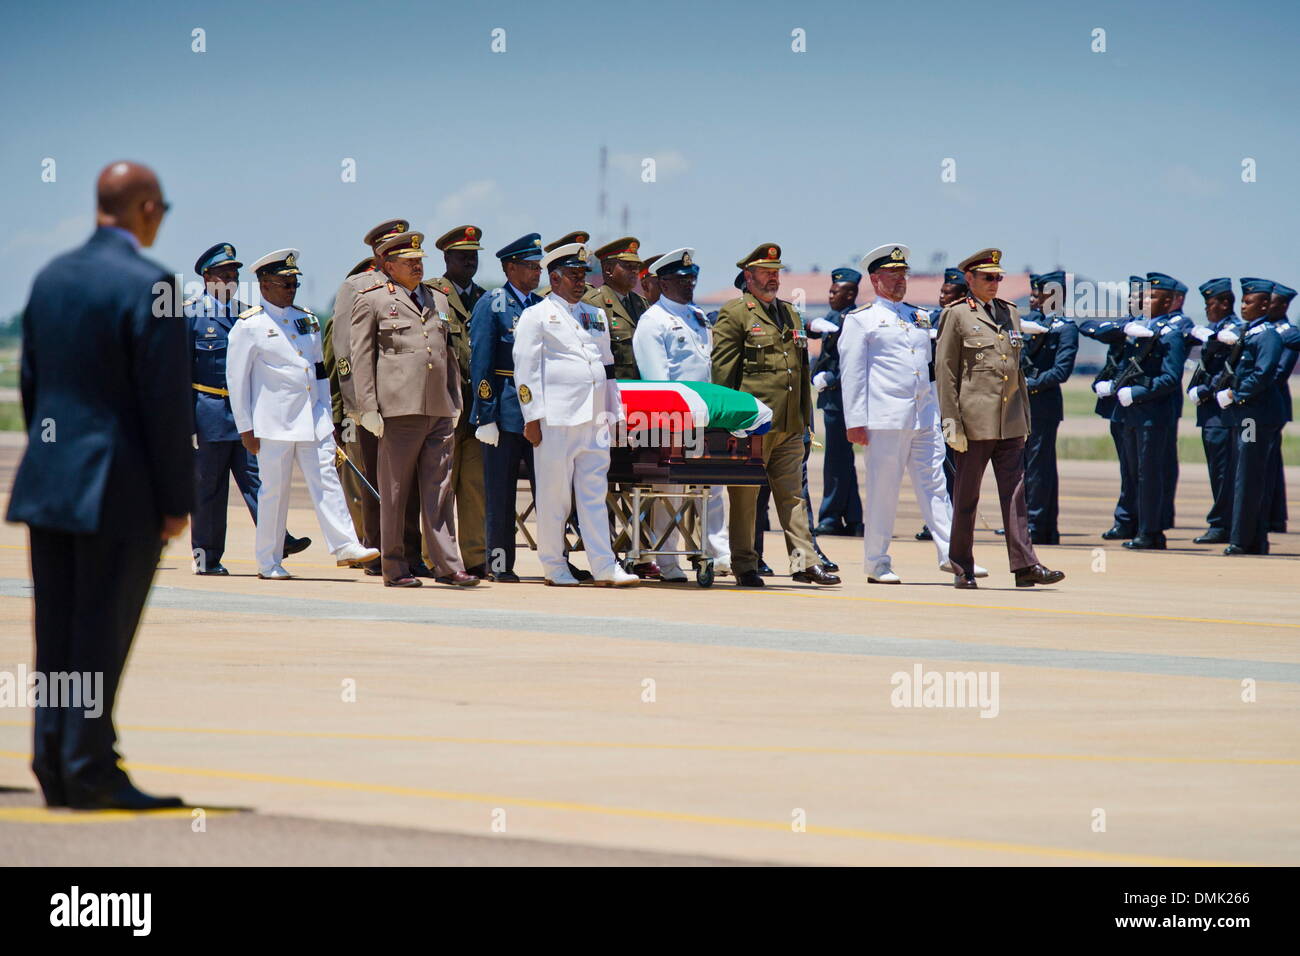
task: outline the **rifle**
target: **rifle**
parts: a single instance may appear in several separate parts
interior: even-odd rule
[[[1236,375],[1235,368],[1239,361],[1245,344],[1245,330],[1243,329],[1239,338],[1232,348],[1221,370],[1210,380],[1209,387],[1211,393],[1215,393],[1225,388],[1231,387],[1235,381]]]
[[[1145,375],[1142,365],[1151,353],[1155,345],[1161,337],[1158,331],[1152,330],[1154,334],[1143,343],[1136,353],[1127,357],[1127,362],[1114,380],[1114,392],[1118,393],[1121,388],[1132,385],[1149,387],[1150,381],[1149,376]]]

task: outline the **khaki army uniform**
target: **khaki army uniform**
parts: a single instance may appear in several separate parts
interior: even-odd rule
[[[603,310],[607,318],[614,361],[614,375],[616,379],[631,380],[640,379],[633,348],[633,337],[637,323],[648,307],[646,300],[636,292],[629,293],[628,300],[633,309],[630,314],[615,290],[606,284],[586,292],[581,301]]]
[[[457,426],[453,464],[453,480],[458,529],[458,538],[464,563],[467,568],[477,569],[486,564],[486,505],[482,445],[474,435],[475,427],[471,422],[469,411],[473,404],[470,376],[471,343],[469,326],[474,306],[486,290],[472,283],[469,292],[469,301],[465,301],[448,278],[427,279],[425,284],[443,294],[449,303],[449,336],[461,373],[463,412]]]
[[[791,560],[792,573],[818,564],[801,489],[805,429],[811,426],[813,405],[806,332],[801,317],[790,303],[777,299],[779,322],[773,320],[763,303],[749,292],[724,304],[713,326],[712,382],[752,394],[773,409],[772,429],[763,436],[763,458]],[[730,499],[729,522],[733,569],[737,575],[758,569],[758,555],[754,547],[757,486],[733,486],[728,489]]]
[[[994,298],[987,306],[971,297],[950,306],[942,313],[935,357],[935,376],[945,437],[964,435],[969,440],[1008,439],[1028,436],[1030,421],[1028,391],[1021,364],[1024,341],[1017,309],[1013,303]]]

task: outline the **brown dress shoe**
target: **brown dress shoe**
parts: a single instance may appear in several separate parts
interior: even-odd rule
[[[815,565],[805,570],[794,573],[792,577],[794,581],[802,583],[810,583],[825,586],[839,585],[842,581],[837,575],[827,572],[821,565]]]
[[[408,575],[403,577],[392,580],[385,580],[384,585],[386,587],[417,588],[422,586],[422,582],[417,578]]]
[[[636,565],[632,568],[632,573],[643,579],[652,579],[657,580],[662,576],[658,565],[654,562],[644,562]]]
[[[973,574],[963,574],[954,575],[954,587],[957,589],[979,589]]]
[[[460,587],[472,587],[478,585],[481,580],[476,576],[462,571],[458,571],[448,575],[438,576],[435,580],[439,583]]]
[[[1065,576],[1064,572],[1051,570],[1040,564],[1037,564],[1014,571],[1016,587],[1030,587],[1036,585],[1051,585],[1063,580]]]

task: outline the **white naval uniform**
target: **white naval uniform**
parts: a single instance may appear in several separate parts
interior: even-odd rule
[[[538,555],[547,579],[560,580],[569,574],[565,555],[564,529],[573,501],[591,573],[597,578],[611,578],[616,567],[606,507],[611,425],[624,417],[615,379],[607,377],[606,366],[614,365],[607,319],[601,309],[581,303],[570,304],[554,293],[524,310],[517,321],[513,351],[516,387],[524,422],[540,421],[543,441],[534,450]]]
[[[870,576],[891,570],[888,554],[904,468],[909,472],[923,520],[931,532],[940,564],[947,563],[953,511],[943,476],[944,449],[936,391],[928,376],[932,336],[927,312],[882,298],[845,316],[839,340],[841,383],[846,428],[867,427],[869,442],[864,451],[864,469],[866,473],[865,570]]]
[[[243,313],[228,336],[227,385],[236,426],[241,433],[251,430],[260,443],[258,466],[261,478],[255,548],[259,573],[268,573],[281,563],[289,503],[293,461],[297,460],[313,502],[328,549],[333,553],[358,542],[334,464],[335,454],[328,380],[316,378],[317,363],[324,361],[320,331],[299,332],[295,322],[310,315],[295,306],[280,309],[263,299],[260,305]]]
[[[635,359],[642,379],[648,381],[678,381],[711,382],[711,329],[702,310],[691,304],[681,304],[662,295],[638,320],[633,339]],[[706,510],[704,544],[706,554],[720,564],[729,566],[731,558],[724,502],[724,486],[712,486]],[[667,514],[658,508],[653,528],[656,539],[662,537],[669,523]],[[679,556],[665,555],[656,559],[661,570],[680,569]],[[663,544],[667,550],[679,550],[679,534],[675,532]],[[684,491],[684,486],[669,486],[665,491]]]

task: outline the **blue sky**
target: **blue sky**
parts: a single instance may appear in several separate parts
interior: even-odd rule
[[[366,252],[360,236],[384,217],[405,216],[432,237],[465,222],[482,227],[488,252],[533,229],[549,239],[574,227],[617,237],[622,206],[647,252],[694,245],[702,269],[701,292],[728,284],[735,259],[762,241],[778,241],[792,269],[846,265],[880,242],[905,241],[921,268],[941,249],[949,262],[986,245],[1001,245],[1012,267],[1056,265],[1103,280],[1159,269],[1194,285],[1212,276],[1260,275],[1300,285],[1294,230],[1300,206],[1299,72],[1294,64],[1300,4],[1273,2],[1060,5],[1041,3],[675,2],[604,7],[579,3],[98,3],[30,4],[8,10],[0,64],[0,318],[21,309],[35,271],[53,254],[77,244],[90,229],[93,177],[112,158],[140,159],[158,170],[173,208],[152,255],[187,275],[198,252],[217,241],[233,241],[246,263],[275,247],[298,246],[306,276],[302,304],[326,307],[343,274]],[[597,217],[597,158],[602,143],[609,149],[609,217]],[[657,182],[641,182],[641,160],[658,162]],[[490,52],[492,29],[505,29],[506,53]],[[957,182],[939,181],[944,158],[956,160]],[[1257,161],[1257,182],[1241,182],[1244,157]],[[1106,30],[1106,53],[1091,52],[1093,28]],[[57,182],[40,181],[45,157],[57,162]],[[357,162],[356,183],[339,178],[345,157]],[[206,53],[191,51],[194,28],[206,30]],[[806,53],[791,52],[794,29],[806,31]],[[495,258],[483,255],[482,278],[499,277]]]

